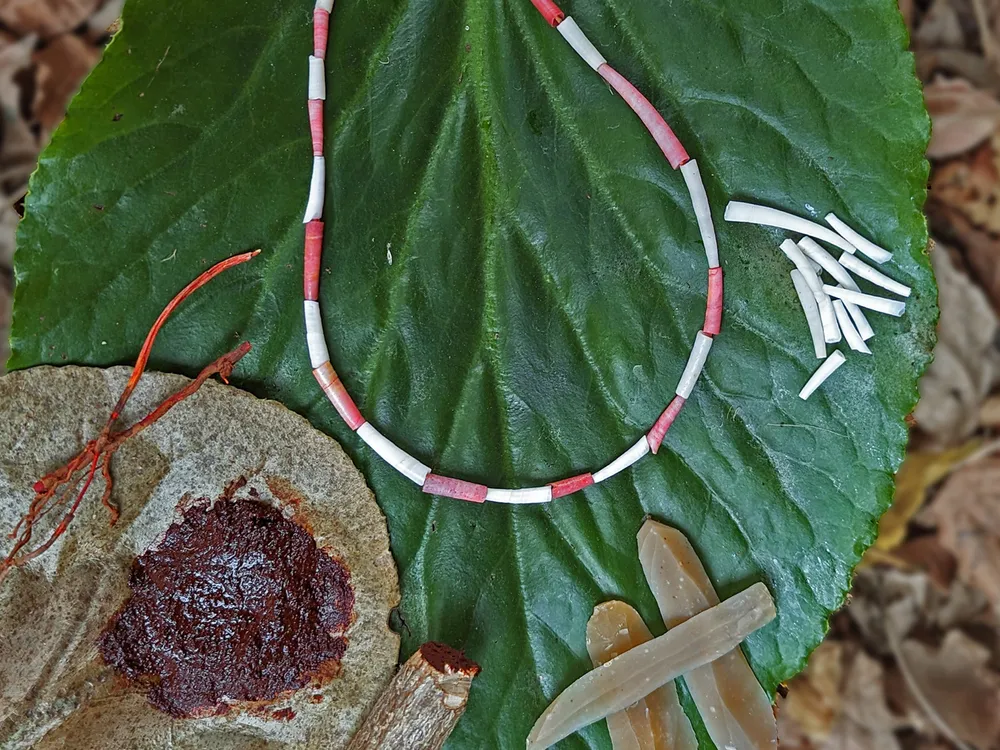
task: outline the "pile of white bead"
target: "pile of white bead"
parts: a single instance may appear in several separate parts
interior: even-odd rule
[[[729,221],[777,227],[804,235],[799,241],[785,240],[779,247],[795,266],[791,273],[791,279],[803,309],[816,355],[822,362],[798,394],[804,401],[847,360],[838,348],[827,356],[827,345],[846,341],[851,350],[871,355],[867,342],[875,335],[861,308],[897,317],[905,312],[905,302],[863,292],[852,275],[901,297],[909,297],[911,290],[857,257],[858,251],[879,265],[891,260],[892,254],[863,237],[831,213],[824,218],[833,230],[809,220],[770,207],[733,201],[726,207],[725,218]],[[842,254],[836,259],[815,240],[840,248]],[[835,285],[822,283],[822,273],[829,275]]]

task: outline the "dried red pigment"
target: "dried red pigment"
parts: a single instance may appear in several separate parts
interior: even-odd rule
[[[479,665],[467,657],[461,652],[445,644],[438,642],[427,642],[420,647],[421,654],[430,666],[441,673],[458,672],[468,673],[474,676],[480,671]]]
[[[124,676],[148,687],[148,699],[153,706],[177,718],[227,713],[233,701],[268,701],[287,691],[304,687],[313,679],[334,673],[348,645],[343,634],[352,617],[354,597],[347,568],[320,550],[308,532],[272,506],[256,500],[223,496],[210,507],[204,500],[185,510],[182,521],[171,525],[161,543],[134,560],[128,581],[132,594],[101,635],[98,646],[105,661]]]

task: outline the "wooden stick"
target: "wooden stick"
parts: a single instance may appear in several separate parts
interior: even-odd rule
[[[403,665],[369,711],[348,746],[348,750],[436,750],[443,746],[465,709],[472,680],[480,670],[479,666],[451,647],[437,642],[428,642],[421,646]]]

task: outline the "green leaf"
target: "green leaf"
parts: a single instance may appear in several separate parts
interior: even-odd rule
[[[845,595],[852,572],[890,498],[918,378],[928,361],[937,311],[923,215],[928,122],[894,0],[571,0],[566,7],[614,65],[651,98],[701,165],[716,217],[727,281],[724,325],[702,379],[660,453],[601,486],[543,507],[508,508],[431,498],[371,456],[325,402],[308,369],[301,310],[302,223],[311,161],[305,106],[306,58],[311,49],[311,0],[128,1],[122,30],[76,99],[35,174],[19,236],[12,367],[68,362],[102,365],[131,361],[161,305],[208,264],[237,251],[262,246],[261,257],[213,282],[180,310],[156,343],[153,367],[191,373],[245,336],[255,348],[238,370],[240,386],[283,401],[344,442],[364,470],[387,514],[404,594],[398,622],[407,652],[430,637],[462,647],[484,667],[451,747],[521,748],[532,721],[553,696],[588,667],[583,630],[593,605],[612,596],[635,603],[656,633],[663,631],[638,563],[634,536],[647,512],[686,531],[724,597],[763,579],[777,598],[779,619],[746,643],[752,664],[768,691],[800,669]],[[328,218],[320,300],[334,363],[367,417],[401,445],[441,471],[495,485],[531,485],[602,466],[636,440],[656,418],[672,394],[705,310],[706,264],[686,190],[630,111],[525,1],[345,0],[334,11],[328,67]],[[752,198],[802,214],[836,213],[896,252],[888,272],[915,287],[905,318],[873,316],[873,357],[855,356],[809,402],[796,394],[816,364],[775,230],[724,224],[721,211],[729,197]],[[608,747],[604,726],[593,726],[564,747]]]

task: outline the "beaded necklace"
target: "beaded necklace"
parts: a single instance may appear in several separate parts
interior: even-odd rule
[[[552,0],[530,0],[539,12],[593,70],[612,87],[638,116],[673,168],[681,172],[689,193],[708,261],[707,303],[703,328],[697,335],[674,396],[652,427],[634,445],[601,469],[554,481],[544,486],[516,489],[500,489],[433,473],[429,467],[394,444],[364,418],[330,362],[318,300],[323,237],[326,168],[324,154],[325,59],[333,0],[317,0],[313,14],[314,52],[309,58],[308,112],[313,152],[313,166],[309,196],[305,213],[304,284],[304,309],[306,337],[312,371],[324,394],[348,426],[388,464],[430,494],[469,501],[517,504],[545,503],[603,481],[632,466],[649,453],[657,453],[663,439],[689,397],[704,366],[715,336],[720,333],[723,301],[723,274],[708,200],[696,160],[692,160],[663,117],[631,83],[612,68],[571,17],[565,15]]]

